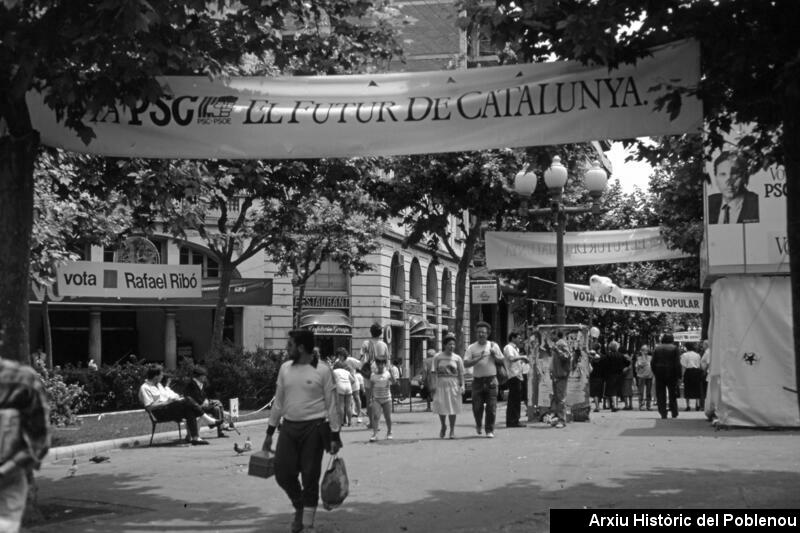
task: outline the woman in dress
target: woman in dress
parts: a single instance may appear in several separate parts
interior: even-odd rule
[[[456,417],[460,412],[465,383],[464,382],[464,368],[462,358],[453,352],[456,345],[455,335],[449,334],[444,337],[443,342],[444,351],[435,356],[432,364],[433,376],[433,386],[435,391],[433,403],[433,411],[439,415],[441,425],[440,438],[444,439],[446,432],[446,418],[449,419],[450,432],[449,439],[455,439],[454,429]]]

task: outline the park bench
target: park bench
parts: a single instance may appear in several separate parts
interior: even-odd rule
[[[184,420],[181,418],[177,418],[173,417],[169,418],[163,418],[157,417],[155,413],[148,408],[144,409],[147,414],[152,424],[151,436],[150,439],[149,446],[152,446],[152,444],[156,428],[159,423],[166,423],[173,422],[177,424],[178,428],[179,435],[179,439],[182,439],[181,422]]]

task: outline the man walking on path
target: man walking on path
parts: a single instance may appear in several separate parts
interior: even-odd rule
[[[44,387],[37,373],[30,367],[8,360],[0,358],[0,531],[14,533],[19,532],[28,494],[29,482],[33,470],[38,470],[50,446],[49,409],[47,397]]]
[[[494,428],[496,412],[498,388],[497,369],[496,364],[504,364],[504,358],[497,344],[487,339],[491,329],[490,324],[481,321],[476,324],[476,333],[478,340],[467,348],[464,359],[464,368],[473,367],[472,404],[476,427],[476,431],[480,436],[483,422],[487,438],[494,438]],[[483,419],[484,411],[485,404],[485,423]]]
[[[524,422],[520,422],[523,380],[522,363],[528,363],[528,358],[520,355],[517,345],[519,334],[513,331],[508,337],[508,343],[503,350],[504,356],[507,362],[508,370],[508,395],[506,415],[506,426],[510,428],[527,426]]]
[[[323,453],[326,449],[331,454],[336,454],[341,447],[339,414],[337,406],[336,387],[332,370],[313,355],[314,333],[306,330],[294,330],[289,333],[287,350],[291,359],[282,364],[278,374],[275,397],[262,450],[271,450],[273,435],[282,416],[283,420],[275,453],[275,477],[278,484],[287,494],[295,510],[295,514],[291,529],[293,533],[314,531],[314,521],[319,498],[319,482],[321,474]]]
[[[655,386],[657,406],[662,419],[667,419],[667,407],[675,419],[678,415],[677,392],[679,379],[681,375],[680,354],[671,334],[664,334],[661,344],[656,345],[651,362],[651,367],[655,380]],[[667,395],[669,396],[667,405]]]

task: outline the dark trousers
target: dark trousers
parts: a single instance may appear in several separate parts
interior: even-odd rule
[[[520,407],[522,399],[521,392],[522,382],[519,378],[511,377],[508,381],[508,395],[506,415],[506,426],[515,426],[519,424],[520,420]]]
[[[678,382],[677,378],[660,378],[656,375],[655,382],[655,391],[658,410],[663,419],[667,416],[668,409],[672,416],[676,417],[678,413],[677,399],[678,389]],[[667,394],[669,397],[667,401]]]
[[[552,379],[552,387],[553,391],[551,403],[551,409],[556,415],[561,422],[566,423],[566,398],[568,377],[556,377]]]
[[[528,391],[528,375],[524,373],[522,378],[521,389],[522,401],[526,406],[529,404]]]
[[[476,426],[479,429],[483,424],[487,433],[493,432],[495,423],[498,388],[498,382],[495,376],[489,377],[475,377],[473,381],[472,390],[472,408]],[[484,412],[484,403],[485,405],[485,422],[483,418]]]
[[[203,416],[203,410],[193,401],[187,398],[176,400],[166,404],[157,406],[150,409],[157,421],[170,421],[184,419],[186,424],[187,431],[192,438],[197,438],[199,434],[198,430],[197,417]]]
[[[321,474],[323,453],[325,449],[322,427],[326,423],[324,419],[318,419],[310,421],[295,422],[284,419],[277,443],[275,457],[275,475],[278,485],[285,491],[293,505],[296,509],[304,507],[317,507],[319,494],[319,483]],[[298,479],[299,475],[303,484]]]

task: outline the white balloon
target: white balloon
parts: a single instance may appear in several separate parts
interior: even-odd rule
[[[594,327],[591,327],[589,333],[592,338],[598,338],[600,335],[600,330],[596,327],[592,326]]]

